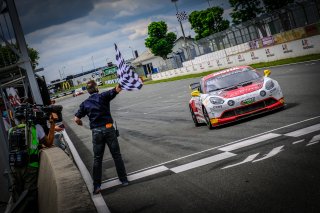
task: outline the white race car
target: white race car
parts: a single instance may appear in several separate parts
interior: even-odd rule
[[[284,106],[284,98],[278,82],[268,77],[271,73],[269,69],[264,71],[264,76],[260,75],[256,70],[249,66],[239,66],[213,73],[202,78],[199,83],[194,83],[190,85],[192,98],[189,102],[190,110],[195,126],[198,126],[202,123],[206,123],[209,129],[221,125],[235,121],[245,117],[273,110]]]

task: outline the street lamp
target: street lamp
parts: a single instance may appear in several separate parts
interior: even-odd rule
[[[133,50],[131,46],[128,47],[130,48],[132,53],[133,59],[135,59],[134,51]]]
[[[95,70],[95,66],[93,56],[91,56],[91,58],[94,70]]]
[[[178,21],[180,25],[184,41],[185,45],[186,47],[187,45],[187,43],[184,30],[183,27],[182,22],[183,21],[179,20]],[[177,14],[178,16],[179,12],[177,4],[178,0],[171,0],[171,2],[173,2],[175,6]],[[190,54],[188,50],[187,48],[187,50],[188,60],[192,60],[190,56]]]

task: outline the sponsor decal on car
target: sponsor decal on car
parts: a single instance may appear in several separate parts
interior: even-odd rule
[[[242,101],[241,102],[240,104],[242,105],[246,105],[251,104],[255,102],[255,98],[253,97],[251,98],[249,98]]]
[[[217,105],[219,106],[212,106],[212,108],[213,110],[218,109],[222,109],[222,105]]]

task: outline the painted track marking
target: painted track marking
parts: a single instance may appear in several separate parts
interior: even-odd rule
[[[251,136],[241,139],[221,145],[204,150],[194,153],[184,156],[167,161],[151,166],[132,172],[128,173],[128,175],[134,174],[139,172],[144,171],[157,167],[174,162],[180,160],[188,158],[194,156],[210,151],[217,149],[222,148],[226,146],[234,144],[250,139],[263,135],[265,135],[268,133],[279,130],[289,127],[299,124],[304,123],[308,121],[314,120],[320,118],[320,116],[316,116],[311,118],[300,121],[290,124],[261,133]],[[108,180],[103,181],[103,183],[106,183],[115,180],[117,180],[117,177],[113,177],[115,178],[106,179]]]
[[[282,151],[284,150],[282,148],[285,146],[280,146],[278,147],[277,147],[273,149],[265,156],[259,159],[253,161],[251,162],[256,162],[261,161],[274,156],[278,154]]]
[[[299,140],[292,143],[293,144],[297,144],[305,141],[305,139],[301,139],[303,140]]]
[[[225,151],[231,151],[245,147],[249,146],[266,141],[267,140],[282,136],[281,134],[269,133],[258,137],[246,140],[238,143],[221,148],[218,150]]]
[[[128,176],[128,180],[131,181],[132,181],[143,178],[149,176],[159,173],[169,170],[167,167],[163,166],[159,166],[159,167],[154,168],[141,172],[133,174]],[[102,184],[101,187],[102,190],[108,188],[115,187],[113,186],[121,185],[121,182],[117,179]]]
[[[285,136],[294,137],[299,137],[313,132],[318,131],[320,130],[320,124],[316,124],[316,125],[311,126],[301,129],[285,134]]]
[[[184,172],[185,171],[202,166],[209,164],[235,156],[236,154],[228,152],[224,152],[224,153],[219,154],[209,157],[199,160],[189,163],[179,166],[175,167],[171,169],[170,170],[176,173]]]
[[[317,135],[313,136],[313,137],[306,146],[314,145],[315,144],[319,143],[320,139],[320,135]]]
[[[257,153],[249,156],[244,160],[238,163],[230,165],[227,166],[222,168],[223,169],[225,169],[240,165],[245,163],[253,161],[259,154],[260,153]]]

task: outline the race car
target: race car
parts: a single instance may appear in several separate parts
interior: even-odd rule
[[[263,76],[250,66],[238,66],[210,74],[204,77],[197,83],[190,84],[191,94],[192,98],[189,102],[190,112],[195,126],[199,126],[201,123],[205,123],[209,129],[225,124],[236,121],[243,118],[265,112],[284,107],[284,97],[280,86],[278,82],[270,78],[271,70],[265,70]]]

